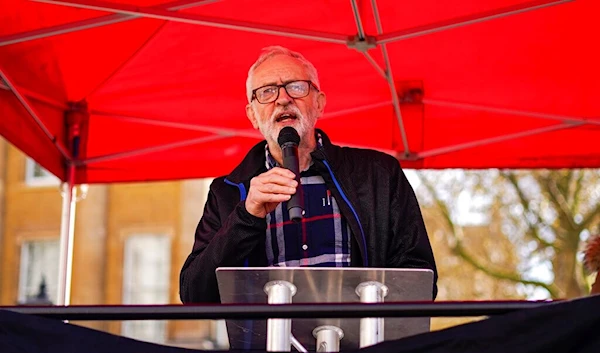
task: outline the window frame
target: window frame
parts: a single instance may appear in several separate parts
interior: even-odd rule
[[[31,158],[26,156],[25,170],[25,174],[24,181],[27,186],[36,187],[41,187],[60,186],[61,180],[41,166],[41,165]],[[35,171],[36,165],[40,167],[44,175],[40,176],[35,176]]]

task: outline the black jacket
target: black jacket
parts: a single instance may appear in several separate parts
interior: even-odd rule
[[[319,130],[323,140],[323,147],[311,153],[313,162],[337,201],[341,212],[348,222],[353,235],[351,250],[351,265],[357,267],[402,268],[426,268],[434,271],[433,299],[437,293],[437,272],[434,258],[416,197],[397,160],[389,155],[373,150],[340,147],[332,144],[323,132]],[[196,230],[194,247],[183,266],[180,276],[180,296],[183,303],[220,302],[215,270],[219,267],[266,266],[265,237],[267,226],[265,219],[255,217],[246,211],[244,203],[251,178],[266,171],[265,162],[265,140],[252,148],[245,158],[229,176],[216,178],[211,185],[204,213]]]

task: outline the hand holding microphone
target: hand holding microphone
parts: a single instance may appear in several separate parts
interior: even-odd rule
[[[304,199],[300,179],[298,149],[300,138],[297,132],[294,128],[288,126],[283,128],[280,132],[278,139],[283,155],[283,164],[284,168],[276,167],[253,178],[250,183],[250,189],[245,204],[246,209],[250,214],[263,219],[269,213],[273,211],[281,202],[288,201],[287,207],[291,220],[298,221],[302,218],[304,211]]]

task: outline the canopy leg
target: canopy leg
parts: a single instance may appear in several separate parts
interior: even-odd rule
[[[75,166],[71,162],[67,168],[67,182],[62,184],[63,193],[60,239],[59,267],[57,305],[64,306],[70,305],[71,288],[73,253],[74,225],[76,206],[76,198],[74,197],[75,187],[74,183],[75,175]]]

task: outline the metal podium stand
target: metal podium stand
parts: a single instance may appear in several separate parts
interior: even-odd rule
[[[262,268],[218,268],[216,272],[222,303],[276,304],[291,303],[338,303],[367,302],[432,301],[433,271],[426,269],[340,268],[300,267],[295,268],[271,267]],[[291,331],[294,338],[310,351],[336,351],[369,346],[385,340],[391,340],[430,331],[430,317],[408,318],[317,319],[307,319],[231,320],[226,321],[230,347],[234,349],[245,349],[275,351],[290,351],[291,337],[285,333]],[[272,332],[268,338],[267,331]]]

